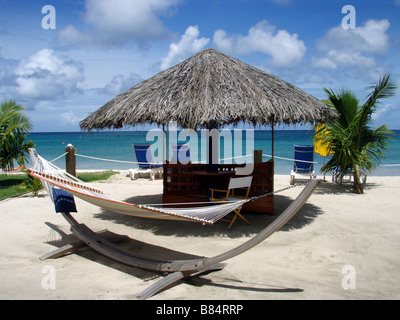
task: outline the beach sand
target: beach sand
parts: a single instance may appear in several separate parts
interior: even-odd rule
[[[223,270],[185,280],[154,296],[152,300],[198,299],[217,300],[300,299],[400,299],[400,177],[378,177],[370,176],[363,195],[351,194],[351,184],[336,185],[329,181],[323,182],[296,216],[281,229],[265,241],[252,249],[228,261]],[[162,278],[161,274],[122,265],[105,258],[86,247],[72,254],[56,259],[41,261],[38,257],[68,242],[68,237],[61,237],[44,222],[54,224],[69,234],[69,226],[60,214],[54,214],[54,207],[47,195],[43,192],[36,199],[28,195],[0,201],[0,299],[135,299],[140,292]],[[214,256],[240,244],[259,232],[281,213],[300,192],[302,187],[297,187],[275,195],[275,216],[247,214],[250,225],[238,221],[229,232],[226,223],[220,222],[210,226],[187,222],[162,221],[132,218],[108,212],[77,199],[78,212],[75,219],[96,231],[106,230],[148,243],[140,245],[139,251],[153,253],[161,246],[174,250],[173,255],[185,256],[179,252],[203,256]],[[106,182],[92,184],[114,198],[139,203],[157,203],[161,202],[162,182],[143,179],[132,181],[122,172]],[[275,176],[275,190],[289,185],[289,175]],[[129,241],[123,246],[132,245],[133,241]]]

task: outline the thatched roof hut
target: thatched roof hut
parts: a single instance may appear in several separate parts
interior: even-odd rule
[[[177,65],[159,73],[147,80],[122,93],[80,122],[81,128],[87,130],[109,128],[120,128],[126,125],[132,125],[146,123],[161,125],[175,120],[181,127],[194,129],[212,127],[220,127],[227,124],[237,124],[241,122],[262,125],[283,123],[288,124],[314,122],[325,122],[331,118],[336,117],[334,113],[320,101],[291,84],[213,49],[206,49],[197,53],[190,58]]]

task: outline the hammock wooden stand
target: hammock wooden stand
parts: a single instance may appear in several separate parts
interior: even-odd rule
[[[200,274],[205,272],[219,270],[223,269],[226,264],[222,263],[252,248],[266,239],[281,227],[297,213],[318,186],[321,180],[311,180],[287,209],[268,226],[255,236],[243,244],[217,256],[183,260],[160,260],[156,258],[152,259],[140,257],[120,248],[100,235],[96,233],[86,226],[76,221],[69,212],[62,213],[63,216],[70,225],[73,233],[82,243],[77,243],[80,247],[83,243],[99,253],[109,258],[126,265],[148,270],[169,273],[168,275],[152,285],[139,294],[138,298],[143,299],[147,299],[171,285],[184,278]],[[59,257],[64,254],[75,251],[74,246],[67,245],[52,252],[42,257],[47,259]]]

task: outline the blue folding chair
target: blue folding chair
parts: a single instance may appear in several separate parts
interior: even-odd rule
[[[293,185],[296,180],[307,180],[317,178],[313,168],[314,162],[314,145],[294,145],[294,167],[291,172],[290,179],[290,184]]]
[[[138,168],[132,169],[129,170],[129,174],[132,180],[138,175],[140,176],[143,174],[149,174],[151,180],[154,180],[156,174],[158,174],[161,179],[163,171],[163,164],[155,164],[153,158],[151,149],[150,144],[134,144],[134,149],[136,157],[138,164]]]
[[[173,160],[178,162],[182,164],[187,164],[192,161],[191,160],[190,149],[188,144],[173,144],[175,145],[171,145],[173,157]]]

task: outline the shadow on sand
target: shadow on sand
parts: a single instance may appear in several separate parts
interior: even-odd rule
[[[117,214],[107,210],[103,210],[99,213],[95,214],[95,218],[151,232],[155,235],[183,237],[208,237],[223,236],[229,238],[251,237],[259,233],[277,218],[294,200],[284,195],[275,195],[275,216],[247,213],[246,216],[252,225],[248,225],[241,221],[236,222],[231,230],[227,230],[227,222],[218,222],[212,226],[204,226],[200,224],[191,222],[143,219]],[[201,286],[205,285],[230,289],[257,292],[274,293],[301,292],[304,290],[297,288],[283,288],[271,286],[267,284],[243,282],[230,275],[224,278],[218,277],[212,279],[204,278],[204,273],[179,281],[177,284],[183,281],[194,286]],[[200,258],[199,256],[173,250],[125,237],[118,245],[122,248],[138,256],[151,259],[155,257],[160,260],[182,260]],[[85,246],[73,253],[78,255],[133,276],[151,284],[156,279],[162,277],[163,273],[139,269],[121,264],[101,255]],[[321,209],[310,203],[306,203],[292,219],[279,230],[283,232],[302,228],[310,223],[319,215],[323,213]],[[124,200],[131,203],[161,203],[161,195],[154,196],[138,196]],[[57,240],[47,241],[58,248],[77,240],[72,235],[62,232],[58,233],[62,236]],[[119,236],[105,230],[101,236],[112,237]],[[48,225],[57,231],[56,226]]]
[[[257,283],[242,281],[238,279],[233,275],[226,271],[222,270],[222,273],[212,278],[206,276],[209,274],[214,273],[219,270],[214,270],[187,277],[172,284],[162,290],[162,292],[180,284],[185,283],[194,287],[200,287],[207,286],[234,290],[265,293],[297,293],[305,291],[299,288],[291,288],[279,287],[265,283]],[[150,286],[155,282],[161,280],[167,274],[160,272],[145,270],[119,263],[100,254],[88,247],[82,244],[71,234],[64,233],[59,227],[47,222],[48,226],[60,234],[59,238],[45,242],[59,248],[71,244],[78,244],[80,248],[73,252],[73,253],[81,257],[119,271],[139,279]],[[199,258],[203,257],[182,252],[150,244],[127,237],[123,237],[106,230],[98,232],[103,238],[108,239],[113,242],[118,242],[119,248],[141,257],[151,259],[155,257],[158,259],[167,261],[172,260],[183,260]],[[132,299],[131,295],[124,298]]]
[[[263,214],[249,213],[244,213],[251,224],[249,225],[239,219],[233,226],[231,230],[227,230],[228,223],[220,221],[211,226],[193,222],[164,220],[158,220],[138,218],[117,214],[107,210],[101,210],[101,213],[95,215],[96,218],[138,229],[149,231],[156,235],[186,237],[204,237],[223,236],[231,238],[240,238],[246,236],[254,236],[270,224],[290,205],[293,200],[288,197],[280,195],[275,195],[274,204],[274,208],[275,214],[272,216]],[[299,229],[309,224],[319,215],[323,213],[321,209],[307,202],[292,219],[285,225],[281,229],[281,231],[288,231],[294,229]],[[154,196],[136,196],[125,200],[126,202],[131,203],[147,204],[154,203],[161,203],[162,195]]]

